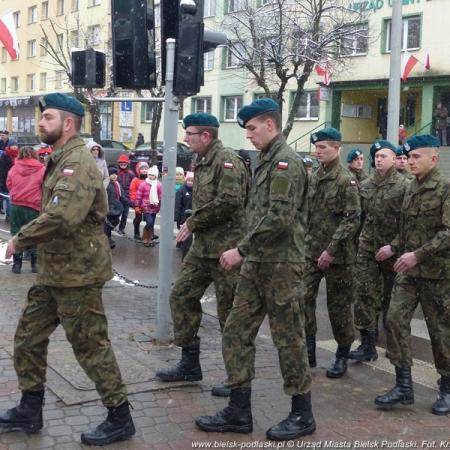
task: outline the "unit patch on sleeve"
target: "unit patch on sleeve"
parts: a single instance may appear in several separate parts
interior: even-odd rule
[[[229,162],[225,162],[224,164],[224,168],[227,169],[233,169],[234,166],[233,163]]]
[[[288,162],[283,161],[279,161],[277,165],[277,168],[283,170],[287,170],[288,168],[288,164],[289,166]]]

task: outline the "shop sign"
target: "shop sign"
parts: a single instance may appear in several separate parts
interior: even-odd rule
[[[29,97],[13,97],[5,99],[0,99],[0,107],[7,106],[17,107],[18,106],[23,106],[32,105],[32,97],[28,96]]]
[[[360,1],[350,3],[349,8],[354,11],[361,12],[368,12],[370,11],[375,12],[383,8],[386,3],[391,7],[392,7],[393,0],[366,0]],[[421,0],[402,0],[402,5],[406,6],[410,5],[419,4]]]

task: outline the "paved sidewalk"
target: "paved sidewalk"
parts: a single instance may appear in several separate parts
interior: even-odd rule
[[[308,448],[361,448],[365,443],[380,448],[450,448],[450,418],[431,415],[430,408],[436,396],[436,390],[421,384],[415,384],[416,404],[397,408],[390,412],[380,411],[373,406],[373,397],[393,385],[393,374],[374,366],[351,363],[348,374],[341,380],[330,380],[325,377],[325,369],[331,360],[332,352],[324,345],[318,349],[318,368],[313,370],[313,404],[317,425],[317,432],[303,441],[284,443],[271,443],[265,440],[265,430],[287,416],[291,400],[283,394],[276,353],[269,336],[259,335],[256,362],[257,368],[252,397],[254,424],[254,432],[249,435],[203,433],[195,428],[193,421],[197,415],[213,413],[226,405],[227,400],[210,396],[210,385],[225,378],[221,354],[218,322],[215,317],[205,315],[201,330],[204,379],[201,383],[173,387],[154,380],[154,372],[159,367],[172,364],[178,359],[179,352],[177,348],[157,346],[150,342],[141,342],[146,335],[151,335],[156,325],[156,290],[127,286],[112,280],[104,289],[104,298],[112,342],[129,388],[137,434],[132,440],[102,448],[110,449],[159,450],[202,448]],[[104,419],[105,411],[92,387],[73,358],[60,327],[52,338],[49,348],[49,374],[44,415],[45,427],[41,433],[30,435],[21,432],[0,434],[0,450],[41,449],[70,450],[88,448],[80,444],[80,433]],[[14,405],[20,397],[11,356],[13,336],[20,310],[25,300],[27,289],[34,279],[25,261],[23,274],[13,275],[8,266],[0,266],[1,294],[0,339],[0,410],[4,410]]]

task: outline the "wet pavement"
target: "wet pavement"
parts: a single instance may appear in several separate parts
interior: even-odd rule
[[[317,430],[311,437],[286,443],[265,441],[265,430],[287,416],[291,400],[283,393],[278,361],[267,326],[262,327],[257,339],[256,378],[253,383],[252,404],[255,431],[248,435],[203,433],[195,428],[194,419],[197,415],[211,414],[226,405],[227,399],[211,397],[210,386],[225,379],[222,358],[218,323],[215,313],[213,292],[209,290],[204,300],[205,313],[200,332],[202,343],[201,361],[204,377],[201,382],[174,385],[157,381],[154,376],[156,369],[174,364],[179,356],[179,349],[146,341],[145,337],[153,335],[156,325],[156,289],[140,287],[111,280],[104,289],[104,302],[109,323],[110,337],[129,390],[137,432],[132,440],[104,447],[108,449],[162,450],[208,448],[450,448],[450,418],[431,415],[430,408],[436,397],[436,374],[432,364],[429,339],[419,312],[413,323],[413,336],[415,404],[383,411],[374,407],[373,398],[393,386],[394,380],[392,367],[384,357],[383,338],[379,344],[379,360],[370,364],[350,363],[348,372],[341,380],[326,379],[325,371],[332,358],[335,346],[332,340],[326,311],[323,286],[319,295],[318,367],[313,370],[312,398]],[[20,432],[0,434],[0,450],[43,449],[67,450],[86,448],[80,442],[79,434],[104,419],[105,412],[92,385],[74,359],[60,327],[52,336],[49,348],[49,366],[43,431],[33,435]],[[13,334],[28,289],[35,277],[25,261],[23,273],[19,275],[12,274],[8,265],[0,265],[2,315],[0,319],[0,411],[16,404],[20,397],[12,357]],[[116,235],[117,246],[114,250],[114,267],[128,278],[151,284],[157,281],[157,247],[148,248]],[[174,270],[179,267],[179,252],[174,250]],[[7,228],[0,218],[0,236],[7,237],[1,230]]]

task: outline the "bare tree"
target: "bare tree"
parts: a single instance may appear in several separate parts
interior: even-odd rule
[[[292,129],[294,120],[305,86],[316,64],[334,72],[341,70],[349,58],[344,58],[360,46],[367,48],[368,36],[367,17],[362,12],[349,9],[348,1],[338,0],[235,0],[231,3],[236,11],[225,15],[221,29],[226,30],[229,39],[228,50],[228,57],[233,57],[243,69],[242,75],[250,78],[250,82],[263,89],[264,93],[278,101],[280,105],[280,114],[286,95],[293,84],[295,87],[293,100],[290,105],[283,131],[284,136],[288,137]]]

